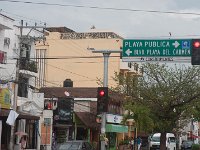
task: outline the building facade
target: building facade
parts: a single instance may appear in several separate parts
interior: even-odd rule
[[[57,136],[61,133],[64,134],[65,140],[76,139],[86,139],[94,143],[94,145],[99,145],[99,136],[100,130],[99,128],[100,124],[96,124],[95,118],[96,112],[92,115],[90,110],[91,106],[91,99],[96,100],[92,102],[97,106],[97,88],[93,88],[103,85],[104,67],[104,59],[102,53],[95,53],[95,51],[104,50],[109,50],[111,51],[120,50],[122,46],[122,42],[123,38],[114,32],[106,31],[100,31],[92,28],[89,32],[79,33],[65,27],[54,27],[50,28],[46,28],[46,32],[45,34],[46,40],[42,42],[37,42],[36,47],[36,56],[39,69],[39,76],[36,80],[36,84],[38,88],[45,87],[52,87],[52,89],[57,89],[57,92],[47,92],[52,94],[44,98],[50,98],[55,94],[58,99],[58,105],[60,100],[58,95],[62,90],[61,97],[66,97],[62,87],[66,84],[62,82],[66,80],[73,80],[72,90],[72,94],[74,99],[74,108],[73,123],[59,122],[53,119],[58,118],[54,109],[53,113],[52,139]],[[120,53],[111,53],[108,62],[108,87],[115,87],[117,83],[112,79],[115,75],[115,72],[125,74],[129,73],[135,75],[142,74],[138,64],[132,63],[122,62],[121,55]],[[116,149],[119,140],[124,138],[124,132],[128,129],[122,125],[120,123],[108,122],[107,128],[108,137],[111,142],[110,149]],[[122,103],[114,101],[120,98],[113,95],[118,95],[117,93],[112,95],[113,99],[110,99],[109,108],[110,118],[121,118],[123,113]],[[83,88],[77,95],[73,93],[77,88]],[[93,95],[92,97],[82,96],[87,92]],[[91,91],[85,90],[91,87]],[[60,108],[58,106],[57,108],[58,113]],[[123,101],[122,97],[119,101]],[[69,133],[73,130],[73,134]],[[55,142],[52,140],[52,145]],[[63,141],[61,139],[57,141]]]
[[[46,42],[38,42],[36,47],[37,51],[37,55],[40,75],[37,79],[37,87],[50,86],[62,86],[64,79],[72,79],[74,83],[74,87],[96,87],[102,84],[103,80],[104,62],[103,53],[94,53],[95,51],[100,50],[120,50],[122,46],[122,42],[123,38],[117,34],[113,32],[109,31],[101,31],[94,29],[92,29],[88,32],[79,33],[65,27],[55,27],[51,28],[46,28]],[[115,72],[123,71],[135,73],[139,73],[139,70],[137,66],[133,67],[133,63],[122,62],[120,57],[120,53],[111,53],[108,62],[108,80],[109,86],[115,86],[116,84],[112,78]]]
[[[99,135],[101,130],[100,123],[97,122],[97,92],[97,88],[91,87],[46,87],[39,90],[45,94],[45,98],[51,99],[52,95],[58,98],[57,104],[52,103],[57,108],[53,109],[52,128],[52,137],[50,137],[52,140],[52,147],[58,143],[61,143],[65,141],[72,140],[87,140],[92,143],[95,148],[98,149],[100,140],[100,136]],[[118,144],[118,139],[123,139],[124,133],[128,132],[128,127],[123,125],[122,124],[122,119],[123,109],[122,105],[123,97],[113,91],[109,90],[109,100],[108,109],[106,129],[107,135],[110,141],[109,146],[110,144],[110,150],[116,149]],[[73,114],[73,117],[70,117],[70,114]],[[56,140],[54,143],[54,138]],[[71,108],[68,107],[71,106]]]
[[[39,149],[40,141],[40,118],[43,114],[44,102],[44,93],[38,93],[35,87],[35,79],[38,75],[36,62],[31,58],[35,58],[35,42],[36,38],[41,36],[43,34],[32,28],[25,28],[22,23],[20,26],[16,26],[14,20],[0,13],[0,109],[0,145],[2,150],[6,150],[11,148],[18,149],[21,136],[22,133],[28,136],[26,148],[33,149]],[[16,115],[16,119],[12,120],[12,126],[8,119],[10,115],[12,111]]]

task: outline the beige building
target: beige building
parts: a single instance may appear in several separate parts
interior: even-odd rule
[[[98,50],[119,50],[122,46],[122,42],[123,38],[117,34],[113,32],[107,31],[99,31],[92,28],[90,32],[78,33],[65,27],[60,27],[58,28],[55,27],[51,28],[46,28],[46,41],[41,41],[39,44],[38,42],[36,47],[37,51],[36,56],[38,59],[39,73],[39,77],[37,81],[37,87],[49,86],[47,87],[56,86],[63,86],[63,81],[66,79],[72,79],[74,87],[96,87],[100,85],[97,83],[103,82],[103,75],[104,61],[103,54],[99,53],[93,53],[93,51]],[[121,61],[120,57],[120,53],[111,53],[109,58],[108,77],[108,86],[110,87],[116,84],[112,78],[115,72],[124,71],[134,72],[135,73],[139,71],[138,67],[137,65],[131,66],[132,65]]]

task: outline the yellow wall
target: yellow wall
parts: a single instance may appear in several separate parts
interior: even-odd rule
[[[63,86],[63,81],[66,79],[72,79],[74,87],[95,87],[99,86],[97,83],[97,78],[101,78],[101,81],[103,81],[103,61],[104,63],[103,57],[99,58],[72,58],[75,57],[84,57],[103,56],[102,54],[94,53],[87,49],[88,47],[93,48],[97,50],[119,50],[122,45],[122,39],[75,39],[71,40],[65,39],[60,39],[60,33],[56,32],[50,32],[49,36],[45,37],[47,38],[45,44],[47,46],[43,46],[42,42],[37,44],[36,49],[43,49],[43,48],[47,49],[47,57],[68,58],[70,59],[46,59],[47,68],[46,73],[47,86]],[[108,72],[109,72],[108,79],[108,86],[114,86],[115,84],[111,77],[113,77],[115,71],[119,72],[119,63],[120,57],[111,57],[114,56],[119,56],[119,54],[111,54],[109,60],[109,65]]]

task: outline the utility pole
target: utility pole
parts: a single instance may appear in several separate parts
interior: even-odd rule
[[[41,28],[46,28],[43,26],[44,27],[40,26],[23,26],[23,20],[21,20],[21,22],[20,26],[16,26],[19,27],[20,31],[19,40],[19,58],[17,58],[16,67],[16,74],[14,88],[14,93],[13,104],[12,108],[13,106],[13,111],[17,112],[17,102],[18,92],[19,76],[20,66],[20,62],[22,55],[22,47],[23,41],[24,43],[22,36],[23,38],[23,28],[30,28],[30,32],[26,35],[28,36],[29,34],[32,30],[32,29]],[[10,140],[8,149],[10,150],[14,150],[14,146],[15,132],[15,126],[11,126]]]
[[[18,90],[19,74],[20,65],[21,53],[21,43],[22,45],[21,41],[23,26],[23,20],[21,20],[21,24],[20,29],[19,48],[20,53],[19,54],[19,58],[17,59],[16,66],[16,75],[14,87],[14,92],[13,107],[13,111],[16,111],[17,109],[17,102]],[[11,126],[11,132],[10,137],[9,150],[13,150],[14,148],[14,140],[15,132],[14,134],[15,130],[15,126]]]
[[[104,61],[104,70],[103,85],[104,87],[108,87],[108,60],[111,53],[120,53],[123,51],[119,50],[97,50],[91,49],[94,50],[93,53],[103,53]],[[101,116],[101,121],[102,119],[101,126],[101,134],[105,134],[106,132],[106,112],[103,112]],[[101,150],[105,150],[105,141],[101,141]]]

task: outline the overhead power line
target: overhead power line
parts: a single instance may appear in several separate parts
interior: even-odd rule
[[[35,4],[40,5],[58,6],[65,7],[75,7],[82,8],[99,9],[106,10],[123,11],[128,11],[137,12],[154,13],[159,13],[168,14],[185,15],[200,15],[200,13],[186,12],[182,12],[170,11],[166,11],[150,10],[134,9],[125,8],[121,8],[107,7],[90,6],[83,5],[79,5],[65,4],[53,3],[37,2],[26,1],[12,0],[0,0],[1,1],[17,3]]]
[[[32,59],[82,59],[95,58],[103,58],[103,56],[56,56],[58,57],[53,57],[39,58],[34,57],[36,58],[29,58]],[[112,57],[121,57],[119,56],[109,56]],[[15,57],[14,59],[16,59]]]
[[[12,13],[13,12],[9,12],[2,10],[0,11],[3,12],[13,16],[17,16],[15,18],[22,18],[31,22],[35,22],[33,23],[38,22],[41,24],[45,24],[46,22],[39,20],[30,18],[16,14]],[[18,19],[17,20],[21,21],[23,19]],[[0,1],[1,1],[2,0],[0,0]],[[16,19],[15,19],[15,20],[16,20]]]

